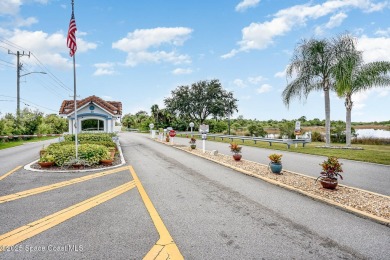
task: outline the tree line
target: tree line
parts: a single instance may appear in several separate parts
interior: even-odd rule
[[[0,119],[0,135],[23,135],[46,134],[62,134],[68,130],[68,123],[66,119],[62,118],[55,114],[44,115],[44,113],[37,110],[33,111],[27,108],[20,111],[20,116],[18,117],[11,113],[8,113]]]

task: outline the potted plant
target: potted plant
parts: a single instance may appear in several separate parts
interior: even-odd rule
[[[233,142],[233,143],[230,144],[230,148],[232,153],[233,151],[233,156],[234,160],[239,161],[242,157],[243,156],[239,153],[241,153],[242,147],[238,145],[239,144]]]
[[[114,147],[109,147],[110,155],[111,158],[114,159],[116,151],[116,148]]]
[[[342,167],[342,163],[340,163],[336,157],[328,157],[328,159],[321,163],[320,166],[322,167],[321,176],[319,176],[315,181],[319,180],[323,188],[330,189],[334,189],[337,187],[338,183],[338,177],[343,178],[340,172],[343,172]]]
[[[40,154],[40,158],[45,155],[46,151],[47,152],[45,148],[45,145],[43,145],[42,148],[39,153]]]
[[[277,154],[273,153],[275,154],[270,154],[268,157],[270,160],[269,166],[272,172],[278,174],[280,174],[282,169],[281,157],[284,155],[280,154]]]
[[[193,137],[191,137],[189,142],[190,144],[191,149],[195,149],[196,147],[196,139]]]
[[[106,156],[103,157],[100,161],[101,164],[106,165],[112,165],[112,164],[114,160],[115,159],[111,157],[111,152],[107,152]]]
[[[42,168],[46,168],[50,167],[55,164],[54,163],[55,159],[53,155],[45,153],[46,154],[42,155],[38,162],[38,163]]]

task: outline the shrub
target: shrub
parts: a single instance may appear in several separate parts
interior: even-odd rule
[[[80,144],[78,147],[79,158],[86,161],[91,165],[98,164],[100,160],[104,158],[109,151],[108,148],[102,145],[94,144]],[[52,144],[47,148],[47,152],[53,155],[55,163],[59,166],[63,166],[67,162],[75,158],[75,144],[69,144],[61,145],[61,143],[55,143],[57,144]]]
[[[79,134],[78,135],[78,140],[79,142],[100,141],[112,141],[112,137],[116,135],[112,133],[81,133]],[[66,141],[75,141],[75,135],[71,134],[73,135],[64,135],[65,142]]]
[[[281,161],[281,157],[284,155],[280,154],[271,154],[267,157],[271,160],[271,162],[275,163],[279,163],[280,165]]]
[[[321,142],[323,141],[320,133],[316,131],[314,131],[311,136],[312,143],[313,142]]]

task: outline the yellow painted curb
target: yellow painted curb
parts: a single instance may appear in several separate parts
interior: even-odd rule
[[[90,209],[126,192],[135,187],[135,182],[131,181],[115,188],[86,200],[67,208],[28,224],[6,233],[0,236],[0,252],[8,247],[13,246],[44,231],[49,229],[69,219]]]
[[[338,208],[364,218],[372,220],[383,225],[390,226],[390,220],[373,215],[342,204],[333,201],[316,195],[311,194],[293,187],[276,181],[250,172],[218,161],[210,158],[204,157],[200,155],[192,153],[189,151],[177,147],[173,147],[183,151],[197,156],[232,169],[253,177],[260,179],[267,182],[281,187],[312,198],[318,201],[321,201]],[[389,196],[384,195],[348,186],[344,185],[340,185],[342,186],[353,189],[362,191],[373,194],[383,196],[381,197],[389,198]],[[301,174],[297,174],[299,175],[315,179],[314,177],[308,176]],[[290,172],[295,174],[294,172],[288,171]]]
[[[34,195],[48,191],[74,184],[89,180],[100,177],[119,172],[127,169],[127,167],[120,167],[122,168],[118,168],[90,175],[84,176],[85,177],[75,178],[70,180],[57,183],[28,190],[23,191],[13,194],[6,195],[0,197],[0,204],[3,203],[15,200],[29,196]]]
[[[147,194],[134,170],[132,166],[129,166],[128,168],[133,178],[138,189],[140,195],[160,236],[160,238],[152,248],[145,256],[143,259],[149,260],[150,259],[184,259],[170,234],[154,206]]]
[[[18,170],[23,166],[17,166],[17,167],[5,174],[0,177],[0,182],[2,180],[16,171]]]

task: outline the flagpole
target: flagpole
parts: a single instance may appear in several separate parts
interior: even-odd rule
[[[77,110],[77,101],[76,84],[76,76],[75,55],[73,55],[73,65],[74,83],[74,108],[75,114],[74,112],[75,118],[75,147],[76,161],[78,158],[78,127]]]
[[[76,81],[76,74],[75,51],[73,54],[73,67],[74,85],[74,108],[75,122],[74,127],[75,125],[75,152],[76,160],[78,160],[78,127],[77,108],[77,100]],[[74,19],[74,0],[71,1],[72,7],[72,16]]]

